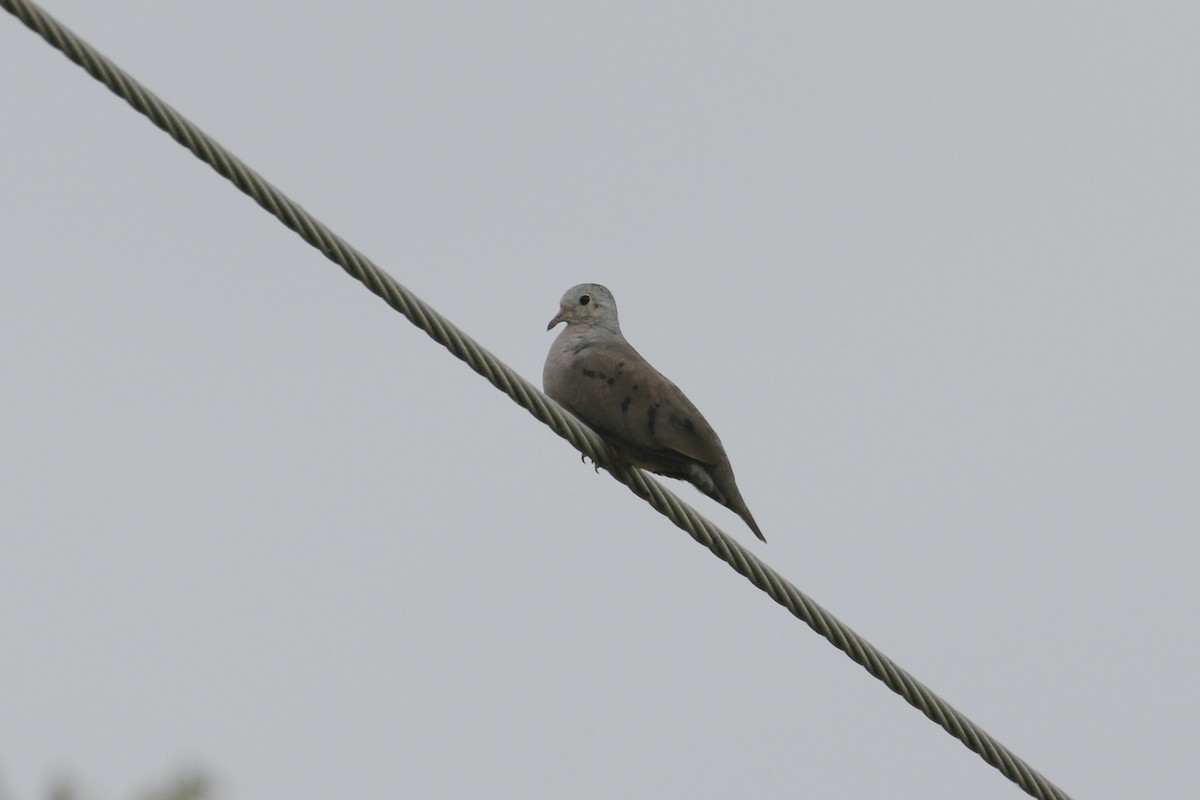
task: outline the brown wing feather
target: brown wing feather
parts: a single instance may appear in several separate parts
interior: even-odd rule
[[[700,412],[675,385],[659,373],[624,340],[615,340],[582,347],[571,359],[572,378],[564,397],[557,398],[601,433],[646,453],[671,458],[682,457],[710,465],[718,464],[725,455],[720,440]]]

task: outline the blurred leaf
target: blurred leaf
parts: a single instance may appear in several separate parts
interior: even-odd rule
[[[196,770],[188,770],[181,773],[162,786],[154,788],[142,795],[139,800],[200,800],[209,796],[212,781],[203,772]]]

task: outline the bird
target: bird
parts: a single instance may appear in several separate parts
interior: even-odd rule
[[[617,459],[652,472],[689,482],[706,495],[736,513],[763,542],[767,541],[739,492],[725,448],[710,424],[681,390],[646,361],[621,334],[615,298],[606,286],[587,282],[570,288],[561,298],[558,313],[550,320],[547,331],[566,323],[551,345],[543,370],[544,392],[596,431],[612,449]]]

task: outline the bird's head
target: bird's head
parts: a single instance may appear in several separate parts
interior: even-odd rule
[[[558,323],[565,322],[569,328],[574,326],[591,327],[600,327],[619,332],[619,327],[616,303],[610,291],[602,285],[593,283],[585,283],[573,287],[566,292],[560,301],[559,311],[549,323],[547,330],[553,329]]]

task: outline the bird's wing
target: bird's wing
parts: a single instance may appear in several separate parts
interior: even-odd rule
[[[555,397],[601,433],[647,453],[677,458],[681,456],[709,465],[718,464],[725,455],[721,442],[709,424],[678,387],[656,370],[622,337],[608,337],[597,341],[578,343],[570,356],[562,360],[560,368],[570,371],[558,384],[564,397]]]

